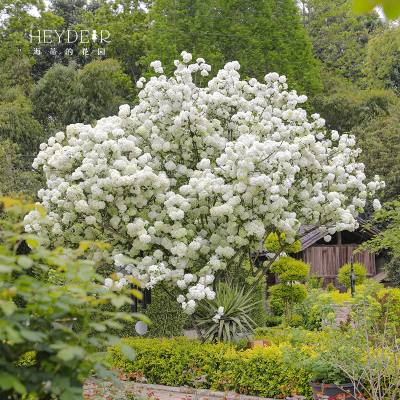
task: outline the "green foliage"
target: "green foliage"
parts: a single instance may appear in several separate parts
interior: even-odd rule
[[[306,329],[309,330],[321,329],[322,325],[322,321],[321,308],[319,304],[319,297],[324,291],[321,289],[312,289],[309,293],[308,297],[304,300],[294,305],[293,310],[294,313],[301,316],[303,320],[301,326]]]
[[[289,326],[294,327],[298,327],[303,325],[304,321],[302,315],[294,314],[293,314],[288,322]]]
[[[376,236],[360,245],[358,251],[365,249],[369,249],[373,251],[378,252],[383,249],[388,249],[391,256],[396,257],[400,255],[400,232],[399,228],[400,224],[400,196],[398,199],[385,203],[380,211],[376,213],[373,222],[379,224],[385,223],[386,229],[383,234]]]
[[[319,77],[319,67],[312,54],[312,45],[308,40],[300,19],[295,1],[291,0],[280,1],[272,0],[265,1],[255,0],[251,2],[251,7],[239,0],[215,0],[207,2],[207,8],[201,0],[188,1],[156,0],[150,12],[150,16],[153,21],[148,37],[149,50],[145,59],[147,66],[156,59],[161,61],[167,76],[171,76],[173,69],[173,62],[183,50],[192,53],[194,59],[201,57],[215,68],[210,74],[214,74],[228,62],[235,60],[239,61],[242,75],[255,78],[262,82],[266,73],[275,72],[287,76],[289,86],[302,93],[317,93],[321,88]],[[205,31],[210,35],[198,35]]]
[[[25,96],[22,89],[16,87],[10,88],[5,87],[0,94],[0,139],[5,140],[9,140],[18,144],[20,151],[24,154],[37,154],[40,144],[44,139],[44,134],[42,126],[32,117],[32,107],[30,101]]]
[[[265,303],[266,301],[266,291],[265,276],[259,282],[253,292],[251,297],[253,302],[254,306],[249,313],[249,317],[254,321],[257,326],[263,326],[266,315]],[[243,262],[240,268],[233,268],[234,271],[233,276],[229,276],[229,280],[234,284],[238,284],[236,285],[244,288],[245,293],[257,280],[260,276],[261,272],[260,270],[256,276],[251,273],[251,269],[249,260],[247,257]]]
[[[278,274],[278,278],[283,282],[290,282],[297,281],[299,282],[308,278],[310,269],[309,265],[305,263],[300,260],[296,260],[293,258],[288,256],[280,257],[278,261],[272,264],[270,271],[274,273]]]
[[[398,177],[400,173],[400,145],[397,139],[399,134],[400,106],[398,99],[391,101],[386,112],[376,116],[359,125],[352,130],[357,139],[357,141],[363,150],[360,159],[366,166],[365,172],[368,178],[372,178],[377,174],[385,181],[386,187],[381,191],[380,196],[381,202],[395,200],[400,194],[400,183]],[[388,98],[394,98],[393,94],[388,91]]]
[[[149,318],[153,322],[148,326],[148,330],[144,337],[155,338],[179,336],[183,334],[184,325],[188,323],[188,316],[183,311],[181,305],[176,300],[177,294],[172,292],[174,298],[171,298],[161,287],[157,286],[152,289],[152,301],[144,311],[141,301],[138,301],[137,311]],[[128,321],[121,321],[122,329],[110,329],[110,332],[122,338],[139,336],[135,329],[135,325]],[[110,276],[115,270],[115,265],[104,265],[98,268],[97,272],[105,278]],[[98,310],[99,316],[104,312],[114,312],[118,310],[110,301],[105,304],[99,305]],[[126,304],[119,309],[128,314],[131,310],[131,304]],[[90,332],[90,336],[96,335],[96,331],[92,329]]]
[[[288,342],[290,338],[295,330],[292,327],[280,325],[282,326],[270,327],[261,327],[255,329],[256,335],[252,340],[268,340],[272,344],[279,346],[281,344]]]
[[[66,119],[70,123],[82,123],[89,124],[93,123],[97,120],[112,115],[118,114],[118,107],[125,102],[129,101],[132,91],[132,84],[129,77],[123,73],[120,65],[118,61],[111,59],[107,59],[103,61],[93,61],[87,65],[77,74],[68,97],[65,109]]]
[[[21,57],[11,56],[5,60],[2,64],[0,68],[0,90],[2,93],[2,97],[5,96],[5,89],[18,86],[22,90],[24,95],[28,96],[32,88],[33,84],[33,80],[31,76],[31,67],[32,63],[31,60],[26,57]]]
[[[347,287],[350,287],[351,283],[350,284],[351,264],[347,264],[343,265],[339,270],[338,279],[339,282],[343,284]],[[363,264],[358,263],[354,263],[353,265],[355,278],[355,285],[359,285],[365,282],[367,273],[365,268]]]
[[[29,200],[36,200],[38,191],[43,185],[43,179],[41,174],[31,169],[26,168],[19,153],[17,144],[13,143],[8,140],[0,140],[0,192],[4,195],[12,195],[18,197],[22,195]]]
[[[112,35],[112,40],[105,47],[107,56],[118,60],[126,74],[130,75],[131,79],[135,84],[142,74],[142,67],[141,58],[145,55],[148,21],[149,15],[145,11],[143,7],[148,7],[147,1],[126,0],[122,2],[104,2],[96,9],[95,14],[91,13],[87,13],[85,17],[88,24],[99,32],[102,30],[108,30]],[[136,29],[132,29],[132,27],[142,27],[142,30]],[[94,50],[97,46],[103,47],[98,44],[94,44]]]
[[[277,234],[276,233],[272,233],[270,234],[269,234],[264,244],[265,249],[269,251],[270,252],[274,253],[280,250],[281,250],[282,245],[285,244],[285,235],[284,233],[280,234],[279,239]],[[301,242],[298,240],[296,241],[285,248],[285,252],[288,253],[293,254],[291,253],[296,253],[300,250],[301,246]]]
[[[333,307],[323,307],[322,317],[326,326],[324,332],[318,333],[308,333],[305,340],[301,338],[302,344],[294,343],[283,353],[283,357],[287,358],[286,364],[291,368],[297,364],[299,368],[309,371],[313,371],[313,379],[319,382],[328,383],[341,383],[350,382],[354,385],[360,386],[366,397],[379,399],[384,398],[396,398],[396,392],[400,382],[400,372],[398,348],[398,324],[392,320],[388,312],[387,304],[390,300],[389,296],[380,300],[371,296],[370,292],[376,290],[376,285],[365,284],[365,292],[356,294],[355,298],[350,299],[350,322],[343,324],[337,324]],[[325,299],[329,300],[329,294]]]
[[[368,52],[365,61],[364,73],[365,73],[367,82],[375,87],[392,90],[399,96],[400,70],[399,56],[400,54],[399,47],[400,43],[399,36],[399,26],[393,25],[374,36],[372,40],[368,44]]]
[[[285,314],[286,321],[290,324],[293,314],[292,312],[294,304],[304,301],[308,295],[306,287],[296,282],[302,281],[308,277],[310,269],[308,265],[301,261],[287,256],[280,257],[278,261],[272,264],[271,268],[271,272],[279,274],[278,277],[282,283],[273,286],[269,288],[269,293],[268,304],[270,309],[274,314],[279,315]]]
[[[398,288],[386,287],[388,288],[383,288],[376,294],[376,298],[377,298],[381,305],[380,316],[382,317],[387,316],[389,320],[395,322],[397,325],[397,327],[400,327],[400,289]]]
[[[265,319],[264,326],[267,327],[274,327],[280,325],[282,322],[282,318],[279,316],[266,316]],[[258,329],[257,327],[256,329]]]
[[[291,345],[284,345],[281,358],[285,368],[290,370],[295,369],[299,371],[303,371],[311,376],[311,381],[316,383],[339,384],[348,383],[349,379],[344,371],[340,367],[333,365],[324,359],[323,359],[309,347],[304,346],[304,344],[312,345],[319,349],[324,347],[323,342],[325,339],[326,341],[330,340],[326,335],[316,338],[302,332],[298,334],[302,336],[302,339],[296,338],[296,343]],[[340,349],[343,353],[344,357],[348,356],[350,360],[352,356],[352,349],[345,347]]]
[[[312,273],[312,276],[307,278],[306,281],[306,287],[308,291],[312,290],[313,289],[318,289],[322,288],[324,281],[324,277],[319,278],[319,271],[315,272],[317,273]]]
[[[310,397],[311,391],[308,384],[311,376],[301,371],[283,371],[280,357],[282,348],[274,345],[264,348],[258,347],[254,349],[243,351],[236,351],[233,344],[223,343],[212,344],[207,342],[203,344],[196,340],[189,340],[185,338],[175,338],[171,339],[123,339],[123,342],[129,344],[136,351],[136,357],[132,362],[123,356],[120,346],[108,348],[109,356],[108,360],[116,367],[120,366],[127,372],[143,371],[148,383],[176,386],[190,385],[190,378],[187,374],[182,375],[183,371],[188,369],[193,364],[207,374],[205,387],[217,390],[217,384],[221,379],[221,374],[233,379],[227,385],[227,390],[236,391],[235,386],[247,387],[249,395],[273,398],[277,398],[281,393],[281,387],[290,379],[298,383],[299,393]]]
[[[254,332],[255,323],[248,315],[255,306],[254,301],[251,296],[244,292],[244,290],[232,285],[221,283],[217,286],[215,300],[204,300],[199,303],[196,313],[199,317],[195,319],[200,329],[206,330],[202,337],[211,342],[217,341],[230,342],[236,339],[238,333],[249,334]],[[223,307],[222,313],[218,310]]]
[[[363,123],[371,122],[379,117],[388,115],[391,106],[398,102],[393,92],[374,87],[366,89],[361,89],[355,84],[340,76],[333,73],[326,72],[322,75],[324,78],[324,92],[314,97],[311,101],[316,110],[321,113],[326,121],[326,126],[331,129],[335,129],[341,133],[348,133],[354,128]]]
[[[309,37],[313,39],[314,55],[317,59],[321,61],[322,67],[325,71],[332,71],[353,81],[355,81],[362,76],[362,68],[367,48],[367,44],[371,37],[376,32],[382,29],[382,23],[377,12],[373,12],[367,15],[355,15],[352,9],[352,1],[348,0],[343,1],[339,0],[302,0],[301,3],[303,10],[303,22]]]
[[[398,288],[400,288],[400,256],[396,256],[392,258],[392,259],[389,263],[385,265],[385,271],[387,275],[387,279],[391,282]]]
[[[332,291],[336,290],[332,283],[331,283],[327,285],[326,289],[328,292],[332,292]]]
[[[67,67],[60,64],[56,64],[52,68],[48,69],[44,76],[40,79],[31,92],[31,98],[33,105],[33,114],[38,121],[48,129],[50,128],[61,129],[70,122],[66,118],[67,111],[66,108],[66,100],[72,88],[73,81],[77,73],[75,64],[71,64]],[[50,131],[47,135],[50,136]]]
[[[400,6],[399,2],[391,0],[355,0],[353,3],[353,8],[356,13],[367,13],[373,10],[375,7],[380,6],[384,13],[387,18],[394,20],[399,17],[400,13]]]
[[[268,301],[269,309],[276,315],[281,315],[285,314],[289,304],[294,304],[303,302],[308,296],[307,290],[304,285],[296,284],[291,285],[283,284],[279,284],[273,286],[269,288],[269,294]]]
[[[0,264],[0,394],[6,398],[21,399],[26,395],[31,395],[40,400],[50,399],[54,396],[67,400],[84,399],[82,381],[95,371],[99,377],[110,379],[117,383],[115,373],[106,370],[101,363],[91,361],[85,358],[85,354],[92,354],[98,347],[114,345],[120,342],[118,338],[109,334],[108,327],[117,328],[121,326],[119,321],[125,319],[132,322],[135,315],[123,313],[103,313],[105,319],[101,321],[93,319],[89,323],[98,333],[96,338],[88,339],[86,329],[77,332],[70,331],[67,326],[70,320],[79,326],[88,326],[88,318],[93,314],[98,315],[96,307],[102,302],[108,300],[118,306],[131,302],[129,297],[106,290],[100,285],[93,282],[102,278],[95,272],[94,262],[79,258],[82,250],[73,251],[61,248],[51,251],[39,247],[42,238],[34,235],[21,233],[24,224],[16,223],[22,214],[35,207],[10,198],[1,198],[4,208],[13,218],[0,221],[1,231]],[[62,286],[46,283],[44,279],[50,265],[58,269],[63,275],[66,281],[77,280],[79,284],[70,284]],[[24,241],[32,247],[32,253],[28,255],[19,253],[18,248]],[[12,301],[16,294],[22,297],[25,306],[21,307]],[[133,351],[126,344],[121,346],[125,354]],[[28,274],[34,267],[39,274]],[[92,243],[97,246],[106,247],[99,243]],[[44,209],[38,208],[44,217]],[[47,380],[50,385],[42,385]]]

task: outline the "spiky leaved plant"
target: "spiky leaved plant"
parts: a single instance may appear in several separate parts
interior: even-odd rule
[[[200,329],[204,330],[203,338],[212,342],[217,340],[223,342],[230,342],[238,338],[237,334],[242,333],[247,336],[254,332],[254,328],[258,325],[248,316],[259,302],[255,302],[252,295],[249,296],[245,293],[243,288],[241,289],[228,283],[220,283],[216,290],[216,297],[212,300],[203,300],[198,306],[196,322]]]

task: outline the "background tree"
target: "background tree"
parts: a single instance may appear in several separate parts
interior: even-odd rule
[[[197,0],[162,1],[156,0],[150,12],[152,23],[148,37],[149,50],[145,61],[148,67],[151,61],[159,59],[162,63],[168,76],[174,70],[173,61],[184,51],[192,52],[194,59],[201,56],[216,69],[211,72],[212,76],[225,64],[233,60],[239,61],[243,75],[262,80],[266,73],[276,71],[286,76],[291,87],[303,93],[315,93],[320,90],[319,67],[312,54],[312,46],[302,25],[295,1],[287,0],[279,2],[274,0],[245,2],[239,1],[213,0],[204,7],[204,2]]]
[[[366,76],[366,80],[369,85],[375,87],[393,90],[396,95],[400,95],[400,29],[398,25],[393,24],[387,29],[374,36],[368,44],[368,52],[365,59],[365,65],[364,72]]]
[[[303,24],[309,36],[314,39],[313,45],[315,57],[322,62],[323,70],[332,71],[354,81],[358,80],[363,75],[361,71],[366,54],[368,42],[375,33],[382,30],[384,26],[376,11],[366,15],[355,15],[352,9],[352,2],[349,0],[342,1],[338,0],[305,0],[300,3],[303,11]]]
[[[133,93],[132,86],[129,76],[123,73],[119,61],[108,59],[103,61],[94,61],[86,65],[83,69],[79,71],[74,80],[65,104],[64,113],[65,117],[64,121],[71,123],[93,123],[95,120],[115,114],[121,104],[131,101]]]
[[[8,88],[3,90],[0,96],[0,138],[9,140],[18,144],[20,151],[24,154],[37,154],[40,145],[45,139],[43,128],[38,121],[33,118],[31,104],[21,88],[17,87]]]
[[[325,72],[322,74],[324,85],[324,89],[322,93],[317,95],[311,99],[314,109],[320,113],[324,118],[328,127],[342,132],[349,132],[353,129],[363,124],[366,126],[373,121],[382,116],[388,116],[390,107],[397,103],[397,99],[393,92],[381,89],[370,88],[364,89],[360,88],[357,84],[350,82],[345,78],[332,72]]]
[[[380,197],[383,202],[395,200],[400,194],[400,104],[397,98],[388,106],[387,113],[383,113],[365,121],[359,125],[354,127],[352,131],[356,136],[359,144],[363,150],[360,157],[366,166],[365,170],[367,177],[372,177],[376,174],[380,175],[386,182],[386,186],[380,193]]]
[[[104,46],[108,58],[113,58],[119,61],[124,72],[130,76],[134,85],[141,75],[141,60],[145,53],[145,42],[147,34],[148,22],[148,13],[143,9],[151,7],[147,1],[127,0],[121,1],[107,1],[99,5],[94,14],[90,13],[85,13],[85,23],[89,25],[98,32],[102,30],[108,30],[111,35],[110,43],[101,45],[98,43],[93,45],[93,50]]]
[[[68,124],[67,115],[67,99],[71,92],[74,80],[77,74],[75,63],[71,63],[68,67],[58,64],[49,69],[46,73],[38,82],[34,87],[30,96],[33,104],[33,115],[42,125],[46,131],[49,138],[54,130],[60,130]]]

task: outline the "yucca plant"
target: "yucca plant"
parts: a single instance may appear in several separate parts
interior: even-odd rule
[[[196,322],[199,328],[204,331],[203,338],[212,342],[216,341],[227,342],[237,339],[237,334],[240,333],[247,335],[254,333],[254,329],[257,325],[248,315],[260,301],[254,302],[253,296],[247,296],[243,289],[224,283],[220,283],[217,288],[214,300],[205,300],[199,303],[197,311],[197,315]]]

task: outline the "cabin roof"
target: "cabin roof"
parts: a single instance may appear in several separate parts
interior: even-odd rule
[[[317,242],[321,239],[328,234],[328,229],[322,232],[317,229],[312,229],[316,227],[313,225],[302,225],[299,230],[301,245],[300,252]],[[368,222],[363,219],[359,217],[355,217],[359,225],[359,228],[352,232],[358,239],[363,238],[361,239],[367,240],[371,238],[380,233],[379,229],[371,225],[367,229]],[[267,250],[264,248],[260,251],[259,256],[264,256],[267,254]]]
[[[299,233],[301,237],[305,232],[306,234],[300,239],[301,243],[300,251],[302,251],[318,241],[328,234],[328,229],[322,232],[317,229],[307,233],[306,232],[311,230],[315,226],[309,226],[301,225]],[[356,219],[360,227],[351,233],[360,237],[361,232],[364,239],[369,239],[380,233],[379,229],[371,225],[367,229],[368,222],[363,219],[357,216]]]

